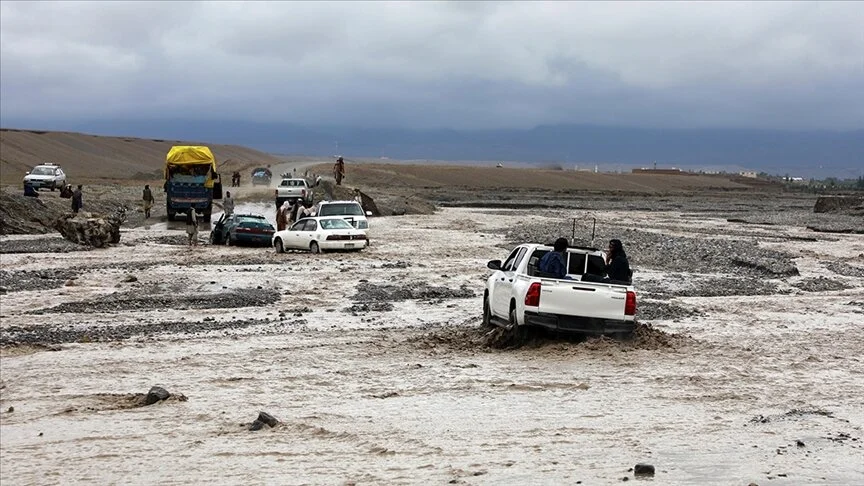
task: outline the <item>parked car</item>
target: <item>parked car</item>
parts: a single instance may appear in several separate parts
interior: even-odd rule
[[[583,281],[582,276],[586,274],[601,278],[605,272],[605,253],[597,249],[581,247],[568,247],[566,253],[567,279],[554,278],[540,272],[538,266],[540,259],[554,248],[550,245],[524,244],[516,247],[502,264],[501,260],[491,260],[486,266],[494,271],[487,280],[483,303],[483,325],[497,325],[506,327],[539,326],[558,332],[591,335],[611,335],[617,337],[630,337],[635,329],[636,295],[632,284],[613,281],[609,282]]]
[[[265,185],[269,186],[271,182],[272,176],[272,172],[267,168],[257,168],[252,171],[252,175],[251,180],[253,186],[258,185]]]
[[[60,166],[52,163],[46,163],[35,166],[31,171],[27,172],[23,180],[25,185],[29,185],[35,189],[44,188],[49,188],[53,191],[61,188],[66,185],[66,175]]]
[[[275,229],[272,224],[269,223],[264,216],[252,214],[234,214],[228,217],[222,214],[220,218],[213,226],[210,236],[210,244],[223,244],[234,245],[241,243],[264,245],[270,245]]]
[[[358,202],[349,200],[343,201],[324,201],[320,202],[317,209],[316,216],[322,217],[329,216],[339,216],[346,220],[355,228],[364,230],[369,228],[367,217],[373,214],[369,211],[364,212],[361,206]]]
[[[300,199],[304,206],[308,207],[313,204],[314,193],[312,188],[304,178],[292,178],[283,178],[279,185],[275,190],[275,201],[277,210],[286,201],[293,205],[296,200]]]
[[[282,253],[288,249],[308,250],[315,254],[327,250],[361,250],[369,245],[369,240],[365,230],[356,229],[341,217],[308,217],[300,220],[285,230],[276,232],[273,236],[272,243],[278,253]]]

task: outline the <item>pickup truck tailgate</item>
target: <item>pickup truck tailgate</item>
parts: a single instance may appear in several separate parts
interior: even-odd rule
[[[627,288],[622,286],[615,286],[590,282],[543,279],[541,285],[541,289],[538,312],[548,314],[566,315],[604,319],[613,319],[620,320],[625,318],[625,309]]]

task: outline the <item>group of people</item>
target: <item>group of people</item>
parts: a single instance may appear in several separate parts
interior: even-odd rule
[[[297,198],[292,205],[290,202],[286,201],[277,209],[276,217],[277,231],[281,231],[289,227],[299,220],[308,217],[315,216],[316,212],[314,207],[306,208],[301,199]]]
[[[582,275],[581,280],[608,283],[620,283],[629,284],[632,280],[632,274],[622,242],[618,239],[611,239],[608,244],[604,270],[606,276],[589,274]],[[566,238],[558,238],[553,245],[553,251],[547,252],[540,260],[537,267],[539,271],[560,279],[572,279],[567,274],[566,252],[569,245]]]
[[[71,206],[72,212],[77,214],[83,207],[83,185],[79,184],[74,191],[71,184],[65,184],[60,190],[60,197],[63,198],[71,199]],[[24,196],[38,198],[39,196],[38,190],[33,185],[25,183],[24,186]]]

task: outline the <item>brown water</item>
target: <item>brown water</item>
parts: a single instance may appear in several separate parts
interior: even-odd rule
[[[104,326],[236,315],[265,319],[287,309],[310,308],[289,323],[196,335],[137,336],[122,342],[61,344],[58,352],[9,347],[0,360],[0,466],[4,484],[201,482],[218,478],[229,484],[576,484],[609,484],[634,475],[627,470],[639,461],[655,464],[657,484],[861,484],[864,480],[862,441],[864,381],[864,283],[826,271],[823,260],[843,259],[864,266],[862,237],[839,235],[823,242],[780,241],[769,246],[798,254],[800,276],[777,282],[783,292],[776,295],[673,299],[672,303],[701,310],[700,316],[652,323],[673,338],[659,345],[538,341],[519,349],[497,350],[480,345],[479,316],[486,260],[505,256],[497,228],[540,216],[491,216],[468,210],[449,209],[432,216],[378,218],[371,221],[373,246],[359,254],[275,254],[269,249],[180,246],[152,243],[148,238],[181,234],[176,230],[152,228],[125,232],[124,241],[139,244],[90,253],[3,255],[3,269],[36,269],[54,265],[83,268],[76,285],[48,291],[10,293],[2,297],[2,326],[81,323]],[[132,312],[26,315],[29,309],[94,299],[121,290],[141,293],[211,291],[257,286],[279,290],[284,297],[272,308],[178,310],[153,307]],[[345,313],[358,281],[399,285],[470,286],[476,298],[396,301],[390,312]],[[687,234],[687,224],[741,229],[720,219],[688,223],[672,213],[612,214],[600,214],[609,221],[637,217],[646,225]],[[155,383],[189,399],[127,409],[127,394],[147,391]],[[790,283],[819,275],[845,281],[853,289],[818,293],[799,292]],[[107,267],[115,262],[161,263],[137,274],[139,283],[118,283],[130,270]],[[244,428],[263,409],[283,421],[278,427],[251,433]],[[662,271],[644,271],[645,278],[663,278]],[[397,261],[411,263],[405,268],[381,268]]]

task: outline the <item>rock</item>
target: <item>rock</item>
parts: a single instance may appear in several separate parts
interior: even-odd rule
[[[804,447],[806,446],[804,442],[803,441],[799,439],[800,440],[796,440],[796,446],[799,447]]]
[[[635,475],[655,475],[655,467],[649,464],[639,463],[634,466],[633,471]]]
[[[7,413],[11,413],[15,411],[14,406],[10,406],[7,410]]]
[[[89,213],[70,213],[60,217],[55,221],[54,226],[66,240],[80,244],[100,248],[110,243],[120,243],[120,226],[126,220],[125,208],[120,207],[111,215],[105,216]]]
[[[248,428],[249,431],[257,431],[263,428],[265,424],[259,420],[256,420],[252,422]]]
[[[275,427],[280,421],[274,417],[266,412],[259,412],[259,417],[258,415],[257,421],[261,421],[271,427]]]
[[[138,281],[138,279],[136,276],[132,275],[127,275],[123,280],[123,282],[129,283]]]
[[[161,387],[157,386],[153,386],[146,395],[145,400],[145,405],[151,405],[160,401],[168,399],[171,395],[168,391]]]

